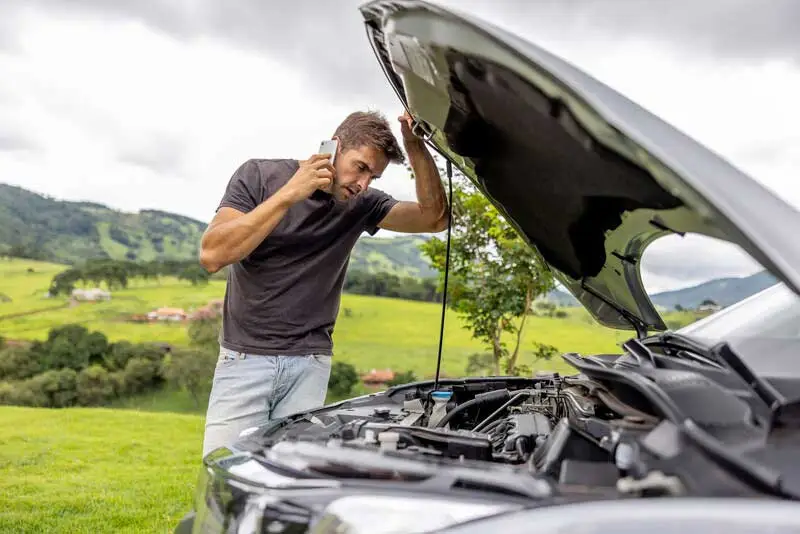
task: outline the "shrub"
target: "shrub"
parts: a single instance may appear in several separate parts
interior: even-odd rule
[[[556,306],[554,303],[546,301],[539,301],[534,305],[537,314],[541,314],[542,316],[551,317],[555,314]]]
[[[57,408],[66,407],[74,405],[77,396],[76,385],[77,373],[75,370],[66,368],[58,370],[50,370],[35,376],[25,381],[26,386],[31,389],[31,393],[37,400],[46,400],[44,406]],[[41,393],[42,397],[38,397]]]
[[[190,340],[190,345],[193,347],[218,353],[219,349],[218,339],[221,326],[221,316],[210,317],[191,320],[187,328],[187,333]]]
[[[163,357],[163,349],[156,345],[143,343],[136,344],[126,341],[120,341],[111,345],[109,349],[103,356],[103,366],[110,371],[117,371],[124,370],[131,359],[138,357],[160,364]]]
[[[120,397],[127,395],[131,392],[128,391],[126,380],[125,369],[114,371],[109,373],[109,380],[112,386],[115,396]]]
[[[41,370],[39,362],[27,349],[20,347],[9,347],[0,351],[0,380],[23,380],[33,376]]]
[[[354,366],[345,362],[332,362],[331,371],[328,384],[329,393],[337,397],[344,397],[350,394],[353,388],[359,381],[358,375]]]
[[[114,397],[115,393],[114,384],[107,370],[99,365],[95,364],[81,371],[77,376],[76,382],[77,404],[85,406],[97,406],[105,404]]]
[[[489,376],[493,374],[494,365],[493,356],[491,353],[476,353],[469,356],[466,368],[466,374],[472,376]]]
[[[103,364],[106,369],[110,371],[124,370],[129,360],[137,355],[136,349],[135,345],[127,341],[121,341],[112,344],[103,358]]]
[[[567,318],[568,316],[567,312],[559,309],[560,310],[555,311],[554,316],[557,318]]]
[[[416,376],[411,370],[399,373],[398,372],[392,380],[388,381],[387,385],[390,386],[401,385],[410,383],[418,380]]]
[[[48,407],[48,400],[42,391],[35,390],[30,381],[30,380],[15,382],[0,382],[0,404],[7,405],[38,407]]]
[[[167,382],[175,387],[189,392],[192,396],[196,406],[200,406],[200,397],[209,393],[211,387],[213,375],[217,359],[216,353],[202,350],[175,350],[165,358],[162,365],[162,375]]]
[[[0,405],[14,405],[19,404],[16,402],[17,392],[17,385],[14,383],[6,381],[2,381],[0,384]]]
[[[127,362],[124,373],[124,391],[129,394],[134,394],[143,392],[153,388],[160,380],[160,363],[144,357],[136,356]]]

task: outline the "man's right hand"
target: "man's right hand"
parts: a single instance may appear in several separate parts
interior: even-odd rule
[[[333,182],[335,171],[334,167],[330,164],[330,154],[314,154],[307,160],[300,162],[300,167],[290,179],[283,187],[289,201],[293,204],[304,200],[310,196],[318,189],[327,190]]]

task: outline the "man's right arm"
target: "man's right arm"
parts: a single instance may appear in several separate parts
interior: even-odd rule
[[[272,231],[285,214],[291,204],[284,195],[276,194],[265,201],[248,213],[244,213],[234,208],[228,207],[221,207],[202,236],[199,262],[207,271],[214,273],[226,266],[241,260],[252,252]]]
[[[249,255],[274,229],[292,205],[311,195],[315,189],[328,186],[333,179],[332,168],[327,161],[328,155],[314,155],[309,160],[302,162],[297,172],[287,183],[267,199],[245,213],[237,208],[226,206],[221,207],[207,228],[201,240],[199,258],[200,264],[209,272],[214,273],[226,266],[237,262]]]

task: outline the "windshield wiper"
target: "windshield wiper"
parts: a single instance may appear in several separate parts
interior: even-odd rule
[[[653,346],[659,346],[667,348],[677,352],[666,354],[668,356],[680,359],[690,360],[700,364],[718,369],[726,369],[715,357],[713,353],[709,348],[686,336],[672,332],[664,332],[641,340],[642,344],[648,347]]]

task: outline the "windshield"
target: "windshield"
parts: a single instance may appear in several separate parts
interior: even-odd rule
[[[800,338],[800,298],[782,283],[779,283],[716,313],[680,329],[676,332],[701,340],[707,340],[712,343],[722,340],[757,338],[779,339]]]

